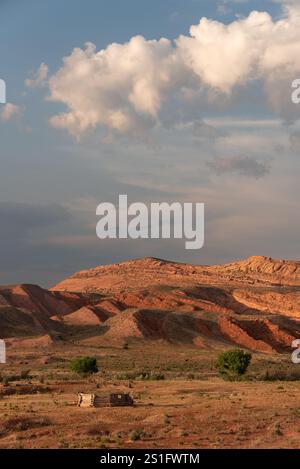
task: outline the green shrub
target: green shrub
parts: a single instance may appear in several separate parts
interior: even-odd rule
[[[143,435],[143,431],[141,430],[136,430],[132,431],[132,432],[130,436],[131,441],[136,441],[141,440],[141,439]]]
[[[4,376],[2,380],[2,382],[5,386],[9,385],[9,384],[11,380],[10,376]]]
[[[20,374],[20,378],[21,380],[25,380],[30,379],[30,370],[26,369],[24,370],[22,370]]]
[[[218,357],[216,364],[216,367],[219,371],[220,375],[225,379],[229,380],[233,380],[238,378],[246,372],[249,365],[251,361],[252,355],[239,349],[233,349],[221,353]]]
[[[74,372],[83,376],[89,375],[98,372],[97,362],[96,358],[86,356],[88,357],[84,357],[73,359],[70,365],[70,369]]]

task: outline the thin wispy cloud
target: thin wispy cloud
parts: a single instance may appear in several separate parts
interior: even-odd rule
[[[0,112],[0,121],[5,122],[7,122],[15,118],[18,118],[22,116],[24,110],[21,106],[11,103],[6,103],[5,105],[1,107]]]
[[[35,88],[44,86],[47,82],[47,78],[49,69],[47,65],[45,63],[41,63],[41,64],[37,70],[33,73],[33,77],[31,78],[27,78],[25,81],[25,85],[30,88]]]
[[[261,161],[255,158],[250,157],[245,155],[240,156],[224,157],[220,157],[212,161],[207,162],[207,166],[217,175],[222,175],[228,173],[235,173],[241,176],[248,177],[252,177],[257,179],[265,176],[269,173],[270,169],[269,162]]]

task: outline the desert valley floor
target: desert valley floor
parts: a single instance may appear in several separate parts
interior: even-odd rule
[[[221,266],[200,266],[180,264],[149,258],[82,271],[63,281],[49,290],[26,284],[0,287],[0,336],[7,343],[7,363],[1,365],[0,403],[0,448],[192,448],[300,448],[300,365],[291,364],[292,341],[300,336],[300,263],[259,256]],[[237,347],[252,351],[253,358],[245,379],[235,382],[224,381],[218,375],[214,364],[220,351]],[[129,392],[135,400],[134,407],[81,408],[76,406],[78,392],[108,393],[113,392]],[[93,356],[97,358],[99,373],[82,379],[68,369],[72,357]]]

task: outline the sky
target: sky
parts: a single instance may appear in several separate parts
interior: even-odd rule
[[[0,0],[0,78],[6,81],[7,104],[0,104],[0,283],[36,283],[47,287],[81,269],[148,256],[198,264],[224,263],[254,255],[298,259],[300,226],[298,211],[300,164],[300,106],[291,102],[292,81],[300,77],[300,2],[277,0],[151,0],[63,0]],[[127,194],[130,202],[197,202],[205,204],[205,245],[200,251],[186,250],[184,240],[99,240],[96,235],[96,206],[102,202],[117,203],[119,194]]]

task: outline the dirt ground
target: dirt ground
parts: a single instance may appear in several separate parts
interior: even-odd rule
[[[64,345],[41,349],[21,350],[9,349],[7,365],[1,365],[0,432],[0,448],[300,448],[300,381],[262,381],[266,371],[290,367],[290,357],[286,355],[272,355],[254,354],[247,379],[240,382],[226,382],[219,377],[214,367],[217,352],[159,344],[132,342],[126,347]],[[77,395],[80,391],[102,393],[122,391],[131,393],[135,401],[135,407],[80,408],[76,406]],[[71,358],[85,355],[96,356],[100,372],[88,378],[80,378],[68,370]]]

